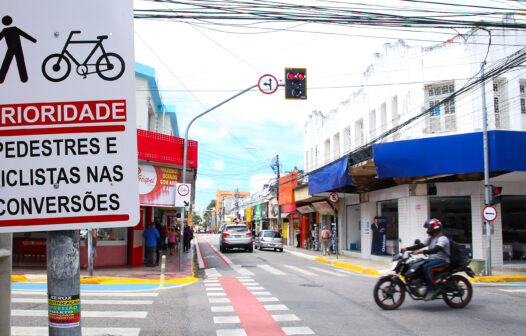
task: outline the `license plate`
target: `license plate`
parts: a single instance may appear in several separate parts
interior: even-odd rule
[[[236,238],[240,238],[243,236],[239,235],[235,235],[232,237]]]

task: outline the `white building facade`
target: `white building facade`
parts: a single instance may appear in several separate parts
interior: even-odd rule
[[[374,216],[381,216],[387,223],[386,254],[398,252],[400,238],[403,246],[411,245],[415,238],[425,238],[424,221],[428,218],[437,217],[443,221],[447,235],[472,248],[474,259],[486,259],[487,236],[483,227],[484,189],[482,151],[483,106],[482,85],[478,84],[482,62],[487,61],[483,71],[492,76],[485,81],[485,96],[490,142],[490,184],[503,187],[502,203],[495,205],[499,214],[493,223],[492,246],[492,267],[521,267],[526,254],[526,169],[524,140],[526,132],[526,70],[520,66],[504,72],[504,64],[520,63],[521,48],[526,44],[526,34],[515,30],[491,30],[492,42],[488,48],[488,32],[477,29],[432,47],[411,47],[402,41],[385,45],[382,54],[375,54],[373,62],[363,74],[363,87],[326,114],[315,110],[307,119],[304,134],[304,154],[305,170],[309,176],[309,194],[311,189],[311,177],[335,161],[348,157],[348,172],[353,182],[346,186],[313,188],[318,191],[339,193],[338,234],[340,252],[365,258],[379,258],[371,254],[372,224]]]

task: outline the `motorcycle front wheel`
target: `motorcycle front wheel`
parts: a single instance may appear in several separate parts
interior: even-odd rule
[[[473,292],[472,286],[468,279],[460,275],[454,275],[446,281],[447,291],[442,294],[443,299],[446,303],[448,305],[453,308],[464,308],[471,300]]]
[[[403,302],[405,298],[405,288],[401,280],[395,278],[389,277],[383,277],[379,279],[374,288],[373,294],[376,304],[381,308],[385,310],[393,310],[398,308]]]

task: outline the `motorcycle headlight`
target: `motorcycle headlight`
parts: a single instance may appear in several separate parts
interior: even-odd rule
[[[398,264],[398,261],[394,261],[391,263],[391,267],[390,270],[393,271],[395,270]]]

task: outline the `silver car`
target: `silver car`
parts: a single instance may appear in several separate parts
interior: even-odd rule
[[[281,233],[269,230],[262,230],[257,234],[255,241],[255,249],[259,248],[261,250],[264,248],[273,248],[274,250],[282,252],[283,250],[283,239]]]
[[[221,252],[225,252],[230,249],[237,248],[241,248],[246,250],[249,252],[253,252],[253,237],[251,232],[246,225],[232,224],[228,225],[225,225],[223,230],[220,236],[219,245]]]

